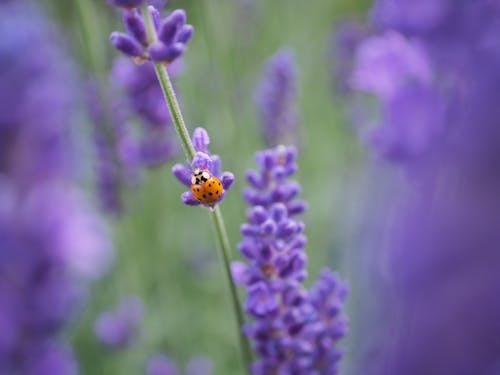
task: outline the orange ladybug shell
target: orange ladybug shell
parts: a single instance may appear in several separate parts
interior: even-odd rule
[[[191,184],[191,190],[195,198],[199,201],[204,204],[209,204],[215,202],[220,199],[223,191],[223,187],[221,183],[218,178],[212,176],[204,182],[200,184]]]

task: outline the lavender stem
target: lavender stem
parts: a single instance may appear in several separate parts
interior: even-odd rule
[[[219,249],[227,282],[229,287],[233,308],[236,319],[238,333],[243,364],[247,372],[250,373],[250,366],[252,359],[252,355],[249,343],[242,330],[244,322],[244,317],[240,301],[237,294],[237,290],[232,278],[230,268],[230,258],[229,256],[231,248],[223,218],[220,208],[216,205],[215,209],[210,211],[210,215],[214,224],[219,244]],[[182,113],[166,68],[160,63],[154,63],[156,74],[170,112],[172,120],[187,159],[192,160],[195,155],[195,151],[183,118]],[[147,6],[143,6],[142,10],[145,20],[149,43],[156,41],[157,37],[152,18]]]

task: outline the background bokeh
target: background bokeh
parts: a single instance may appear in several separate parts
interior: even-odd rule
[[[234,250],[232,258],[239,258],[235,246],[240,239],[239,226],[245,219],[245,205],[239,194],[245,185],[244,171],[253,165],[254,152],[264,147],[254,102],[254,91],[268,58],[283,46],[292,48],[296,57],[299,80],[300,151],[298,179],[303,187],[302,197],[310,204],[304,219],[307,225],[309,266],[310,275],[315,277],[321,267],[326,265],[339,271],[343,278],[353,282],[347,266],[347,255],[357,235],[351,225],[354,208],[361,203],[351,199],[363,183],[359,172],[364,163],[363,150],[346,121],[343,99],[334,95],[332,43],[336,24],[348,18],[365,19],[369,1],[325,1],[179,0],[169,2],[168,8],[186,8],[188,20],[197,30],[184,59],[184,71],[175,81],[188,127],[203,126],[212,134],[212,150],[222,157],[224,169],[236,174],[235,186],[222,206]],[[176,159],[142,173],[140,183],[124,192],[125,208],[120,216],[108,215],[116,250],[116,263],[109,274],[94,284],[82,311],[74,319],[69,339],[74,345],[82,374],[138,374],[143,372],[147,357],[162,351],[182,365],[194,354],[203,354],[214,360],[216,374],[236,375],[241,373],[232,316],[210,222],[204,210],[186,208],[179,199],[182,189],[169,172],[173,164],[183,160],[180,155]],[[42,4],[63,35],[65,46],[78,65],[81,83],[89,76],[96,77],[106,84],[113,60],[118,54],[108,43],[109,32],[122,28],[118,12],[101,0],[80,0],[76,1],[44,0]],[[110,351],[99,344],[94,334],[94,322],[99,313],[117,305],[121,298],[130,294],[138,295],[144,301],[144,319],[137,342],[122,351]],[[74,126],[79,138],[78,156],[83,162],[81,185],[97,200],[95,190],[96,157],[92,151],[92,125],[82,99],[80,116]],[[354,293],[349,303],[354,303],[358,296]]]

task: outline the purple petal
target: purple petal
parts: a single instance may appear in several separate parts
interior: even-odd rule
[[[247,224],[242,224],[240,228],[240,231],[243,236],[256,237],[258,237],[259,236],[261,232],[259,227],[253,225]]]
[[[304,201],[295,201],[288,203],[287,207],[288,211],[288,213],[290,216],[300,214],[307,210],[307,203]]]
[[[176,43],[172,45],[168,46],[160,42],[154,42],[149,48],[149,52],[152,59],[157,62],[166,62],[170,63],[179,57],[184,53],[185,47],[182,43]]]
[[[191,206],[196,206],[201,204],[194,196],[191,191],[185,191],[181,196],[181,200],[182,200],[184,204]]]
[[[196,153],[191,164],[193,168],[205,169],[209,169],[210,165],[211,167],[212,160],[209,155],[203,152],[196,152]]]
[[[158,37],[161,41],[167,45],[167,46],[173,44],[176,38],[177,33],[186,22],[186,15],[184,10],[178,9],[172,12],[169,16],[162,24],[159,30]]]
[[[143,55],[144,49],[136,40],[129,36],[123,33],[117,32],[113,32],[110,37],[110,41],[114,47],[123,53],[129,56],[134,57],[139,57]]]
[[[193,132],[193,138],[192,136],[193,144],[194,148],[195,146],[196,151],[200,151],[206,153],[208,153],[208,146],[210,142],[210,139],[208,133],[204,128],[200,127],[197,127]]]
[[[233,174],[229,172],[224,172],[221,177],[221,181],[224,189],[227,190],[229,190],[233,183],[235,179]]]
[[[183,25],[177,36],[176,41],[185,44],[187,44],[192,37],[194,33],[194,29],[192,25]]]
[[[219,156],[217,155],[211,155],[212,162],[211,165],[211,171],[213,175],[218,177],[221,176],[221,160]]]
[[[135,39],[143,45],[147,45],[147,35],[145,25],[143,19],[135,9],[124,13],[124,23],[127,30]]]
[[[191,185],[191,177],[192,173],[191,169],[186,167],[186,166],[181,164],[177,164],[173,166],[172,171],[173,175],[184,185],[188,187],[192,186]]]
[[[231,273],[234,280],[236,284],[242,285],[246,285],[249,280],[249,270],[246,264],[242,262],[236,261],[235,261],[231,263]]]
[[[247,215],[248,221],[252,224],[260,224],[265,221],[268,217],[267,211],[266,211],[264,207],[260,206],[253,206],[249,211]]]

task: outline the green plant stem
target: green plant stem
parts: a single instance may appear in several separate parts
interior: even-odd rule
[[[242,330],[244,322],[244,318],[236,287],[232,279],[230,267],[230,255],[231,248],[223,218],[223,216],[219,206],[216,206],[214,210],[210,212],[219,241],[220,247],[220,251],[226,275],[226,278],[231,296],[234,311],[235,311],[237,327],[242,355],[243,362],[247,371],[249,371],[252,360],[252,352],[248,341]]]
[[[243,364],[247,372],[250,373],[250,366],[252,359],[252,353],[247,339],[242,330],[244,322],[244,316],[230,269],[230,256],[231,248],[229,240],[220,207],[216,206],[210,213],[215,229],[219,244],[219,249],[228,286],[235,316]],[[188,160],[192,160],[195,155],[195,151],[187,129],[171,82],[166,68],[160,63],[154,63],[155,71],[172,118],[174,126],[178,135],[185,154]],[[149,43],[157,41],[157,37],[153,22],[152,17],[146,6],[142,6],[142,11],[145,18]]]

